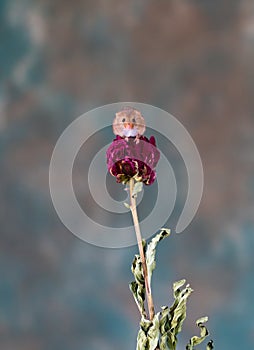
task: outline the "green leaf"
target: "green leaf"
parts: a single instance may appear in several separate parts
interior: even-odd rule
[[[133,189],[132,196],[133,198],[138,196],[137,195],[137,194],[142,191],[143,187],[143,183],[141,182],[136,182]]]
[[[130,289],[133,295],[135,301],[142,316],[146,317],[145,304],[145,283],[143,275],[143,271],[141,259],[139,255],[135,255],[132,265],[131,269],[134,276],[135,280],[129,284]],[[144,243],[142,244],[145,244],[145,240]]]
[[[198,345],[204,341],[205,339],[209,334],[208,330],[207,329],[204,325],[208,320],[208,317],[204,317],[202,318],[201,318],[196,321],[196,325],[200,328],[200,336],[193,336],[190,340],[186,347],[186,350],[194,350],[194,346]],[[209,350],[213,349],[213,343],[211,340],[207,345],[207,350]]]
[[[140,324],[140,328],[137,339],[137,345],[136,350],[155,350],[157,347],[159,340],[160,335],[159,324],[159,317],[160,313],[157,313],[154,317],[152,321],[150,321],[144,318],[142,318]]]
[[[148,245],[147,247],[146,254],[147,269],[148,275],[149,284],[151,284],[151,279],[154,268],[155,270],[156,265],[155,256],[156,252],[156,248],[159,241],[170,235],[170,230],[165,228],[162,228],[160,232],[154,237]]]

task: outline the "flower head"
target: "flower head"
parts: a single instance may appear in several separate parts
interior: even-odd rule
[[[147,185],[152,184],[155,180],[156,176],[155,169],[160,157],[160,151],[156,148],[155,139],[152,135],[149,140],[146,136],[141,136],[137,139],[133,137],[124,138],[118,135],[117,135],[107,150],[107,164],[109,172],[117,178],[117,182],[126,183],[132,178]]]

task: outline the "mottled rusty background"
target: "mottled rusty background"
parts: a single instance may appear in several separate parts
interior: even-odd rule
[[[88,350],[134,349],[139,317],[127,285],[132,278],[129,267],[137,247],[115,250],[98,248],[82,242],[72,235],[59,221],[50,199],[48,184],[48,167],[54,144],[66,126],[79,115],[93,108],[109,103],[121,101],[139,101],[157,106],[176,116],[188,130],[197,144],[203,161],[205,176],[204,194],[198,214],[184,234],[168,238],[159,248],[158,263],[154,278],[155,300],[157,307],[171,300],[170,284],[175,280],[186,277],[195,291],[188,305],[189,312],[178,349],[182,349],[189,338],[195,331],[194,319],[206,314],[210,316],[209,327],[218,350],[254,349],[254,281],[253,277],[254,259],[254,176],[254,3],[250,0],[191,0],[131,1],[1,0],[0,7],[0,216],[1,223],[0,266],[0,348],[4,350]],[[82,193],[82,173],[77,173],[77,185]]]

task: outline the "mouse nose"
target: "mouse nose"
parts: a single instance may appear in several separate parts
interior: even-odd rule
[[[127,129],[133,129],[134,127],[134,123],[124,123],[124,127]]]

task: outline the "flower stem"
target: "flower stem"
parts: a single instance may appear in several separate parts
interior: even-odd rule
[[[136,198],[133,194],[134,184],[134,180],[132,177],[129,182],[130,190],[130,208],[132,215],[135,230],[136,234],[139,251],[142,264],[146,292],[147,302],[150,320],[153,320],[155,312],[154,311],[154,307],[150,284],[148,279],[147,266],[142,242],[142,238],[139,224],[136,206]]]

